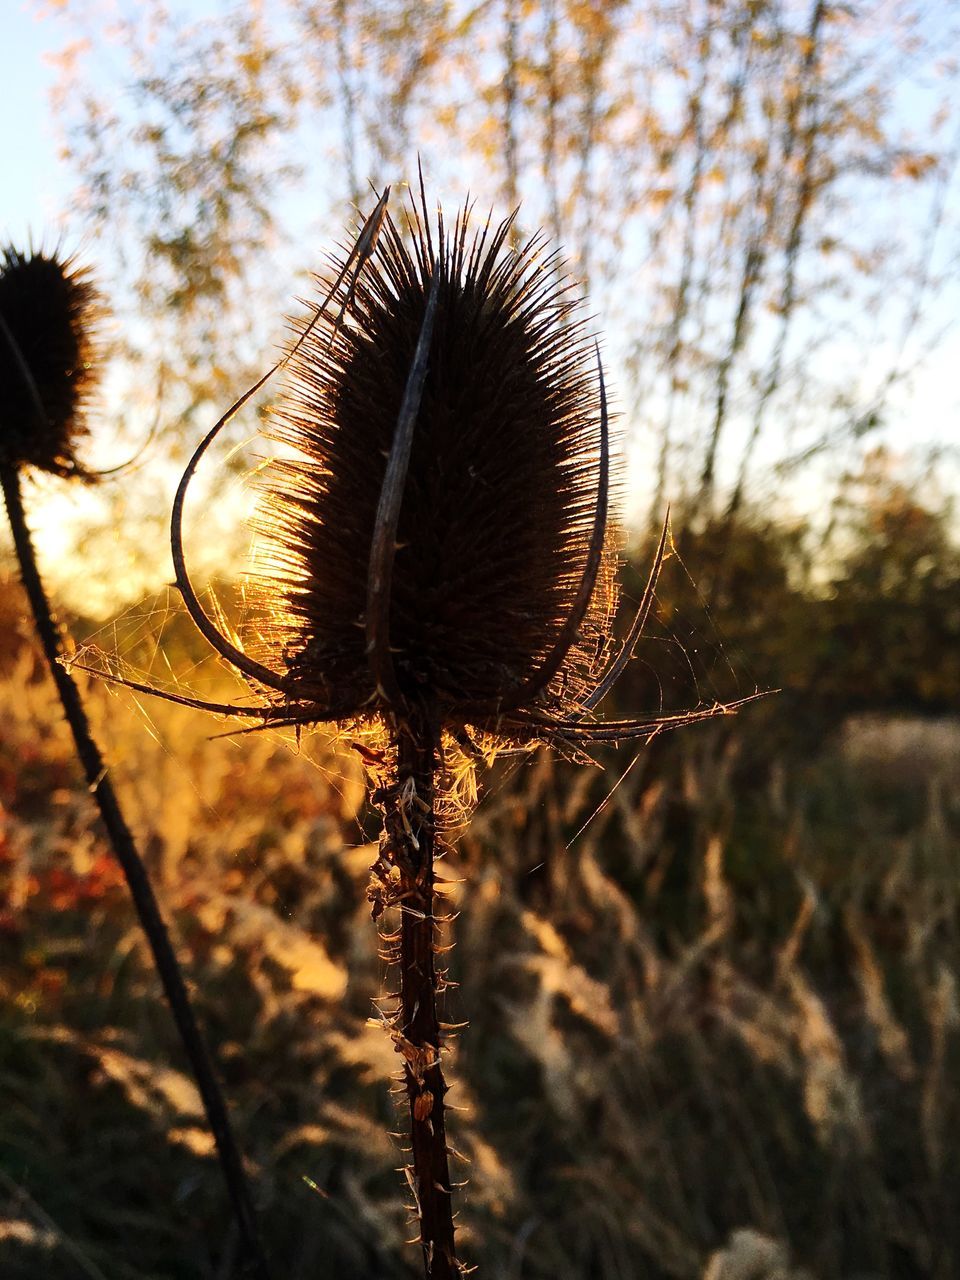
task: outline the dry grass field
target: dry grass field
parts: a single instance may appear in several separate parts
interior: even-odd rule
[[[952,1280],[960,1271],[960,951],[957,868],[960,786],[955,724],[853,720],[802,752],[768,752],[773,699],[739,716],[656,740],[614,791],[629,756],[577,768],[545,753],[499,764],[483,781],[482,803],[447,866],[459,910],[445,1017],[470,1022],[451,1053],[451,1130],[465,1187],[459,1224],[464,1255],[492,1280],[699,1278],[714,1280]],[[416,1250],[404,1250],[397,1112],[389,1090],[400,1062],[371,1002],[388,986],[365,893],[375,834],[357,753],[320,735],[214,737],[230,726],[94,683],[85,694],[123,801],[151,868],[227,1091],[277,1276],[384,1280],[416,1274]],[[120,875],[101,839],[70,753],[54,696],[32,647],[10,645],[2,674],[0,752],[0,1255],[7,1280],[213,1280],[230,1275],[235,1241],[209,1138]]]
[[[3,32],[16,53],[12,228],[52,177],[27,250],[0,246],[0,485],[11,537],[0,546],[0,1280],[584,1280],[957,1280],[960,1275],[960,546],[956,501],[958,130],[958,5],[804,4],[260,0],[255,4],[21,0]],[[42,50],[55,159],[29,131]],[[80,611],[60,635],[52,612]]]

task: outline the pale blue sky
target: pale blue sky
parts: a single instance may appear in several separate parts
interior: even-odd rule
[[[44,54],[58,43],[50,21],[37,18],[37,5],[26,0],[8,0],[2,24],[3,37],[0,41],[0,80],[4,107],[0,115],[0,173],[4,174],[2,206],[0,210],[0,235],[3,241],[23,245],[31,234],[35,239],[55,235],[67,190],[57,158],[57,141],[47,98],[56,76],[56,69],[44,61]]]

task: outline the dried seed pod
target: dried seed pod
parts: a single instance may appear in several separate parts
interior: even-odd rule
[[[261,705],[215,702],[104,674],[104,678],[176,703],[280,727],[322,723],[432,726],[469,761],[498,747],[545,742],[577,755],[594,743],[616,744],[736,711],[753,697],[672,714],[603,721],[600,706],[634,654],[649,615],[669,541],[669,513],[643,596],[623,642],[614,644],[616,537],[609,532],[610,460],[608,417],[602,368],[558,259],[536,236],[517,252],[507,244],[513,219],[469,233],[470,210],[459,213],[449,234],[439,211],[434,233],[424,199],[406,217],[406,238],[387,212],[387,187],[347,255],[321,280],[322,300],[287,352],[234,402],[200,442],[180,480],[171,515],[171,548],[177,588],[198,628],[221,656],[266,692]],[[199,600],[186,565],[182,519],[189,485],[211,443],[261,388],[282,369],[287,383],[273,410],[273,436],[295,452],[261,468],[260,553],[247,601],[259,601],[260,615],[250,647],[224,634]]]
[[[607,485],[598,513],[598,489],[606,464],[597,359],[569,281],[537,236],[516,252],[507,243],[512,220],[471,233],[466,211],[447,229],[441,215],[432,229],[425,209],[408,217],[409,239],[387,215],[377,249],[357,283],[345,326],[323,317],[295,352],[273,413],[272,435],[297,453],[266,468],[258,526],[263,536],[260,581],[267,646],[260,655],[268,668],[283,671],[288,702],[348,708],[356,716],[430,703],[446,727],[491,724],[536,678],[559,643],[570,643],[542,698],[525,700],[553,713],[573,708],[602,654],[615,602],[615,550],[604,539]],[[432,287],[436,297],[426,368],[399,508],[385,635],[395,680],[393,698],[377,679],[368,622],[372,547],[384,478]],[[593,551],[595,563],[578,625],[563,637]]]
[[[15,468],[28,465],[62,476],[86,475],[76,457],[77,446],[86,434],[85,407],[96,380],[95,331],[101,313],[98,294],[86,270],[59,256],[38,251],[25,254],[9,246],[0,252],[0,463]]]

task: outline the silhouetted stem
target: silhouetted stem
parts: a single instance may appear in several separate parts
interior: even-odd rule
[[[441,1037],[436,1004],[435,946],[438,940],[438,927],[434,918],[434,862],[435,844],[434,777],[437,760],[438,734],[433,727],[423,723],[402,726],[397,740],[397,790],[387,804],[387,827],[401,872],[400,989],[400,1012],[396,1028],[404,1061],[404,1073],[409,1102],[412,1146],[412,1178],[427,1280],[454,1280],[462,1274],[455,1250],[452,1199],[444,1116],[445,1085],[440,1060]]]
[[[77,685],[59,660],[63,656],[62,631],[54,620],[41,580],[23,507],[19,473],[7,466],[0,466],[0,479],[24,585],[47,662],[58,691],[90,792],[96,801],[111,844],[126,879],[195,1078],[214,1139],[236,1217],[245,1258],[243,1274],[269,1280],[269,1273],[258,1235],[252,1203],[225,1104],[208,1053],[192,1011],[183,978],[151,884],[121,810],[101,753],[93,738]]]

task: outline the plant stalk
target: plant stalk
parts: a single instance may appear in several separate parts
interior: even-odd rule
[[[19,472],[5,464],[0,467],[0,480],[22,577],[44,653],[67,719],[90,792],[96,801],[113,850],[121,866],[199,1090],[236,1217],[246,1261],[241,1274],[261,1280],[269,1280],[269,1272],[257,1228],[252,1201],[226,1107],[209,1054],[194,1015],[182,975],[154,891],[123,814],[99,748],[93,738],[76,682],[59,660],[64,656],[62,628],[55,622],[41,579],[23,506]]]
[[[426,1280],[458,1280],[462,1273],[455,1249],[452,1198],[445,1127],[444,1100],[447,1089],[441,1068],[441,1030],[437,1015],[435,949],[439,940],[439,926],[434,915],[435,787],[439,734],[427,717],[400,727],[397,740],[397,785],[387,797],[385,816],[388,844],[400,873],[398,898],[401,914],[399,946],[400,1004],[393,1035],[401,1054],[410,1113],[412,1166],[407,1170],[419,1222]]]

